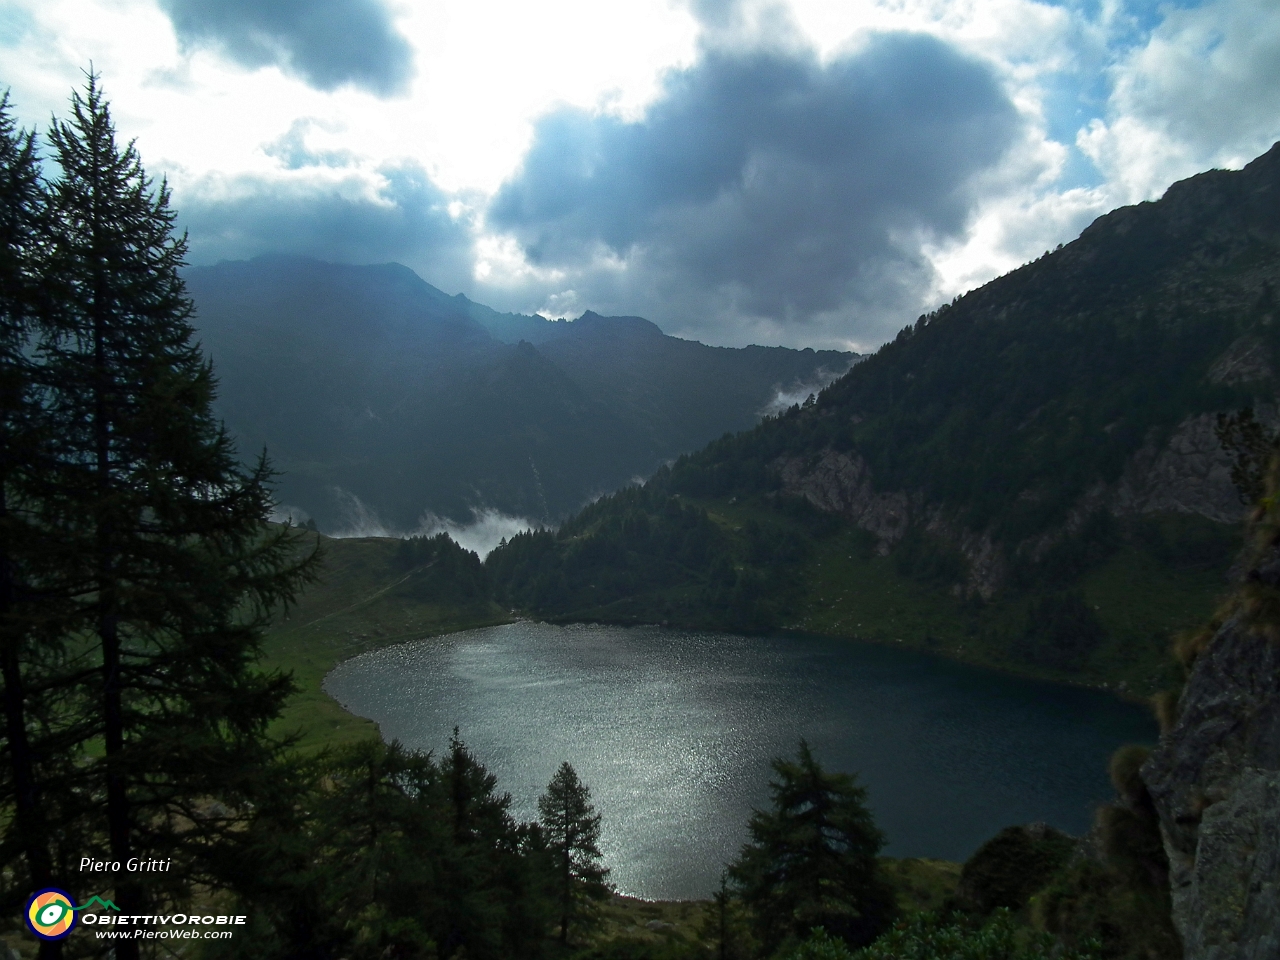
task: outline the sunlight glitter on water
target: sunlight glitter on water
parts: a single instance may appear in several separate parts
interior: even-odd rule
[[[522,818],[536,817],[536,800],[560,762],[568,759],[590,786],[603,822],[602,848],[620,892],[659,900],[707,896],[744,841],[750,810],[768,804],[769,758],[793,754],[799,737],[806,737],[827,769],[858,773],[892,855],[963,859],[1003,826],[1041,819],[1075,834],[1087,829],[1094,805],[1111,797],[1105,766],[1112,751],[1123,742],[1155,741],[1156,727],[1144,710],[1097,692],[1024,680],[899,649],[814,637],[748,637],[647,627],[561,626],[522,622],[373,651],[340,665],[327,677],[325,689],[348,709],[379,722],[384,737],[423,750],[443,750],[455,724],[467,745],[513,796],[513,813]]]

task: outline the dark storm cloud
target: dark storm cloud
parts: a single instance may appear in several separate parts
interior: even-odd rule
[[[189,261],[196,265],[213,263],[223,259],[244,259],[264,253],[303,254],[334,262],[361,263],[396,261],[411,266],[430,281],[458,290],[470,277],[471,255],[470,224],[452,219],[448,211],[449,198],[415,165],[381,170],[385,184],[376,197],[367,197],[355,179],[337,186],[305,180],[286,183],[246,176],[227,183],[196,184],[174,199],[181,214],[180,225],[189,231]]]
[[[162,8],[168,13],[181,42],[188,46],[211,45],[221,48],[229,57],[250,68],[273,64],[296,75],[318,89],[331,90],[348,82],[384,96],[403,90],[412,74],[412,52],[406,40],[395,31],[387,10],[379,0],[160,0]]]
[[[972,177],[1000,159],[1019,131],[1018,115],[990,71],[934,37],[885,33],[857,52],[824,65],[808,54],[772,52],[733,53],[707,51],[695,66],[668,76],[663,94],[639,123],[566,108],[541,120],[521,171],[500,190],[488,212],[490,225],[513,232],[533,262],[588,272],[578,290],[591,289],[590,268],[603,252],[629,259],[628,288],[662,290],[674,313],[698,310],[799,322],[831,311],[912,308],[931,274],[919,252],[920,237],[942,238],[960,233],[972,206]]]

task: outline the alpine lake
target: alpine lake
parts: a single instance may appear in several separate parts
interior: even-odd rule
[[[886,840],[885,855],[963,860],[1004,826],[1041,820],[1075,835],[1088,830],[1095,807],[1113,796],[1106,767],[1112,751],[1124,743],[1154,743],[1159,732],[1147,709],[1098,691],[1027,680],[894,647],[806,636],[739,636],[654,627],[566,626],[520,622],[383,648],[342,663],[326,679],[325,688],[345,709],[377,722],[385,739],[439,755],[457,726],[461,739],[512,796],[511,813],[522,820],[537,818],[537,800],[561,762],[568,760],[588,785],[602,822],[601,848],[618,892],[652,900],[709,897],[746,839],[751,810],[769,806],[770,759],[793,755],[804,737],[826,770],[856,774]]]

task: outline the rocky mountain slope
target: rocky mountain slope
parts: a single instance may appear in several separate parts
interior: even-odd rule
[[[527,540],[493,560],[514,578],[507,598],[551,616],[671,620],[760,628],[784,625],[913,643],[957,655],[1145,689],[1158,687],[1170,632],[1195,624],[1211,611],[1238,543],[1242,503],[1231,479],[1231,457],[1216,437],[1217,414],[1252,407],[1263,422],[1275,422],[1280,366],[1280,150],[1280,145],[1239,171],[1211,171],[1173,185],[1161,200],[1120,209],[1097,220],[1077,240],[924,316],[810,402],[684,458],[637,492],[598,504],[564,527],[556,539]],[[703,529],[700,549],[689,553],[676,529]],[[711,520],[705,529],[671,509],[672,499]],[[661,560],[664,575],[639,577]]]
[[[1242,509],[1231,483],[1228,459],[1214,436],[1214,414],[1247,405],[1270,410],[1276,400],[1277,290],[1280,285],[1280,150],[1279,146],[1238,172],[1212,171],[1173,185],[1160,201],[1124,208],[1098,219],[1075,242],[979,289],[921,320],[860,369],[828,390],[772,466],[786,490],[845,514],[891,548],[914,522],[960,547],[971,564],[967,587],[989,596],[1005,584],[1011,563],[1034,561],[1099,510],[1118,518],[1165,513],[1197,515],[1218,523],[1234,523]],[[1001,563],[990,559],[991,543],[999,543]]]
[[[247,454],[266,447],[281,474],[280,497],[333,530],[361,516],[375,516],[391,529],[413,529],[424,510],[466,521],[473,511],[489,509],[548,523],[716,436],[752,426],[780,390],[817,389],[856,359],[852,354],[768,348],[724,349],[672,338],[641,318],[584,317],[568,322],[498,313],[460,296],[449,297],[401,265],[345,266],[294,257],[264,257],[188,270],[185,280],[197,306],[196,329],[221,381],[217,409]]]
[[[1186,960],[1267,960],[1280,956],[1280,644],[1276,627],[1276,601],[1280,596],[1280,549],[1275,544],[1275,520],[1263,532],[1269,541],[1259,562],[1251,566],[1237,600],[1226,609],[1215,628],[1183,648],[1184,659],[1193,665],[1179,700],[1176,721],[1141,771],[1159,814],[1165,849],[1169,859],[1173,918],[1183,941]]]

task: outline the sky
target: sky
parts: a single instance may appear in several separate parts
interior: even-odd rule
[[[573,318],[584,312],[646,316],[671,334],[729,347],[755,343],[871,351],[918,315],[1073,238],[1094,218],[1118,206],[1158,198],[1172,182],[1213,167],[1238,168],[1280,139],[1280,0],[528,0],[0,0],[0,82],[21,125],[43,132],[91,67],[100,74],[121,139],[135,139],[149,175],[168,180],[194,265],[284,251],[348,263],[403,262],[437,287],[504,310]]]

